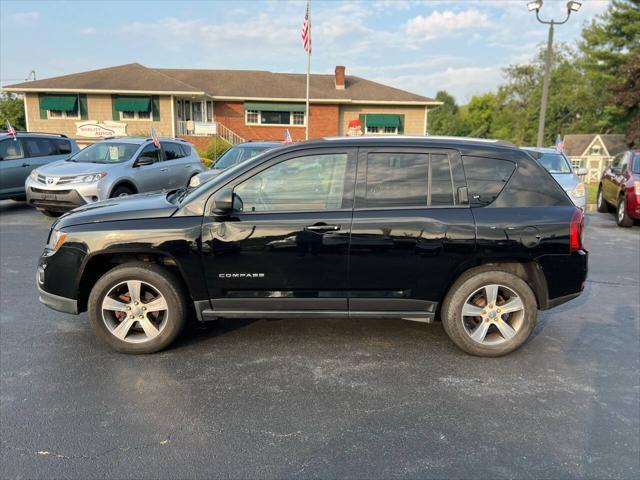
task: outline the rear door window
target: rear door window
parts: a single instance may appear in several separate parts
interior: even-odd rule
[[[72,151],[71,145],[70,141],[66,140],[62,140],[56,139],[57,140],[52,140],[54,143],[57,149],[57,153],[61,155],[66,155],[71,153]]]
[[[165,156],[166,161],[176,160],[184,157],[184,152],[180,145],[170,142],[162,142],[162,146],[164,150]]]
[[[31,157],[35,157],[48,156],[58,155],[58,150],[56,146],[51,139],[43,138],[24,138],[23,141],[26,145],[26,147]]]
[[[450,160],[448,154],[432,153],[410,153],[372,152],[367,154],[365,208],[407,207],[451,206],[455,204],[454,193]]]
[[[483,206],[492,203],[498,196],[513,173],[515,166],[513,162],[488,158],[468,156],[463,156],[462,160],[468,188],[470,204],[473,206]]]

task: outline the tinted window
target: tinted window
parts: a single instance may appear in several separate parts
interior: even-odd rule
[[[71,145],[71,143],[67,140],[61,140],[55,139],[57,140],[52,140],[56,146],[58,153],[62,155],[66,154],[70,154],[72,150]]]
[[[58,151],[52,140],[43,138],[25,138],[22,140],[26,145],[26,147],[29,152],[30,156],[35,157],[57,155]]]
[[[12,139],[7,139],[0,141],[0,160],[12,160],[25,158],[24,157],[23,149],[20,141],[15,141]]]
[[[478,157],[464,156],[463,163],[469,194],[471,206],[479,206],[491,204],[502,190],[509,179],[515,168],[515,164],[509,161],[500,160]]]
[[[370,208],[383,207],[410,207],[433,206],[446,206],[454,204],[454,193],[449,157],[445,154],[391,153],[370,153],[367,158],[367,171],[366,206]]]
[[[453,187],[450,162],[448,155],[442,154],[431,154],[430,187],[430,205],[436,206],[454,205],[454,191]]]
[[[399,153],[370,153],[367,158],[366,189],[366,207],[424,206],[428,206],[428,190],[427,186],[429,162],[429,154]]]
[[[153,162],[157,162],[161,159],[160,154],[161,151],[152,144],[149,144],[142,150],[138,157],[138,160],[142,159],[146,159],[148,158],[153,160]]]
[[[181,144],[179,146],[182,150],[183,154],[185,157],[191,155],[191,145]]]
[[[326,154],[305,156],[287,160],[271,167],[238,185],[234,191],[243,204],[243,211],[322,210],[329,210],[341,208],[344,188],[347,164],[347,154]]]
[[[233,147],[228,150],[215,162],[214,167],[216,169],[225,169],[235,165],[247,159],[254,157],[268,148],[269,147]]]
[[[185,156],[182,149],[180,145],[173,143],[168,143],[163,142],[162,144],[165,154],[165,158],[167,161],[182,158]]]

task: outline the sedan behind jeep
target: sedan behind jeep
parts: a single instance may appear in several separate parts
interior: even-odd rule
[[[597,199],[597,208],[599,212],[607,212],[615,208],[617,224],[622,227],[632,227],[635,220],[640,220],[640,151],[627,151],[616,156],[609,167],[603,172],[598,188]]]
[[[87,147],[66,160],[55,162],[33,170],[25,184],[27,202],[49,216],[56,216],[80,206],[115,197],[121,197],[146,192],[176,189],[186,186],[192,178],[204,169],[199,156],[191,144],[180,139],[161,139],[160,144],[161,148],[157,148],[151,139],[128,137],[103,140]]]
[[[110,200],[77,209],[54,222],[36,272],[40,301],[53,309],[73,314],[86,311],[94,333],[114,350],[129,353],[152,353],[167,347],[178,337],[192,311],[198,320],[287,318],[402,319],[427,323],[439,318],[452,341],[466,353],[482,356],[501,356],[521,347],[535,328],[538,310],[547,310],[577,297],[586,285],[588,254],[583,245],[583,212],[544,168],[525,151],[505,142],[441,137],[366,137],[334,138],[296,144],[266,152],[233,167],[196,188]]]

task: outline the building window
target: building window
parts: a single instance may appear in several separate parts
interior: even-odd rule
[[[382,127],[376,126],[367,126],[367,134],[392,135],[397,135],[398,133],[398,129],[397,127],[389,126]]]
[[[151,116],[151,111],[141,111],[137,112],[131,111],[120,111],[120,120],[150,120]]]
[[[47,115],[48,119],[80,119],[78,109],[76,104],[75,110],[47,110]]]
[[[375,126],[367,126],[367,133],[370,134],[378,134],[379,132],[379,127]]]
[[[245,121],[247,125],[270,125],[293,126],[305,126],[305,113],[297,111],[278,111],[256,110],[245,110]]]
[[[259,124],[260,112],[255,110],[247,110],[246,113],[246,123],[249,124]]]

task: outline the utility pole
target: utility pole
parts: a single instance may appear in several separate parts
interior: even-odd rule
[[[547,48],[545,54],[545,64],[543,86],[541,101],[539,121],[536,147],[543,147],[545,122],[547,106],[551,64],[552,58],[553,46],[554,26],[563,24],[567,22],[572,12],[577,12],[581,6],[580,2],[573,0],[568,1],[566,5],[567,11],[565,19],[559,22],[552,19],[548,21],[540,19],[539,12],[543,4],[543,0],[534,0],[527,4],[528,11],[536,11],[536,19],[543,24],[549,25]]]

